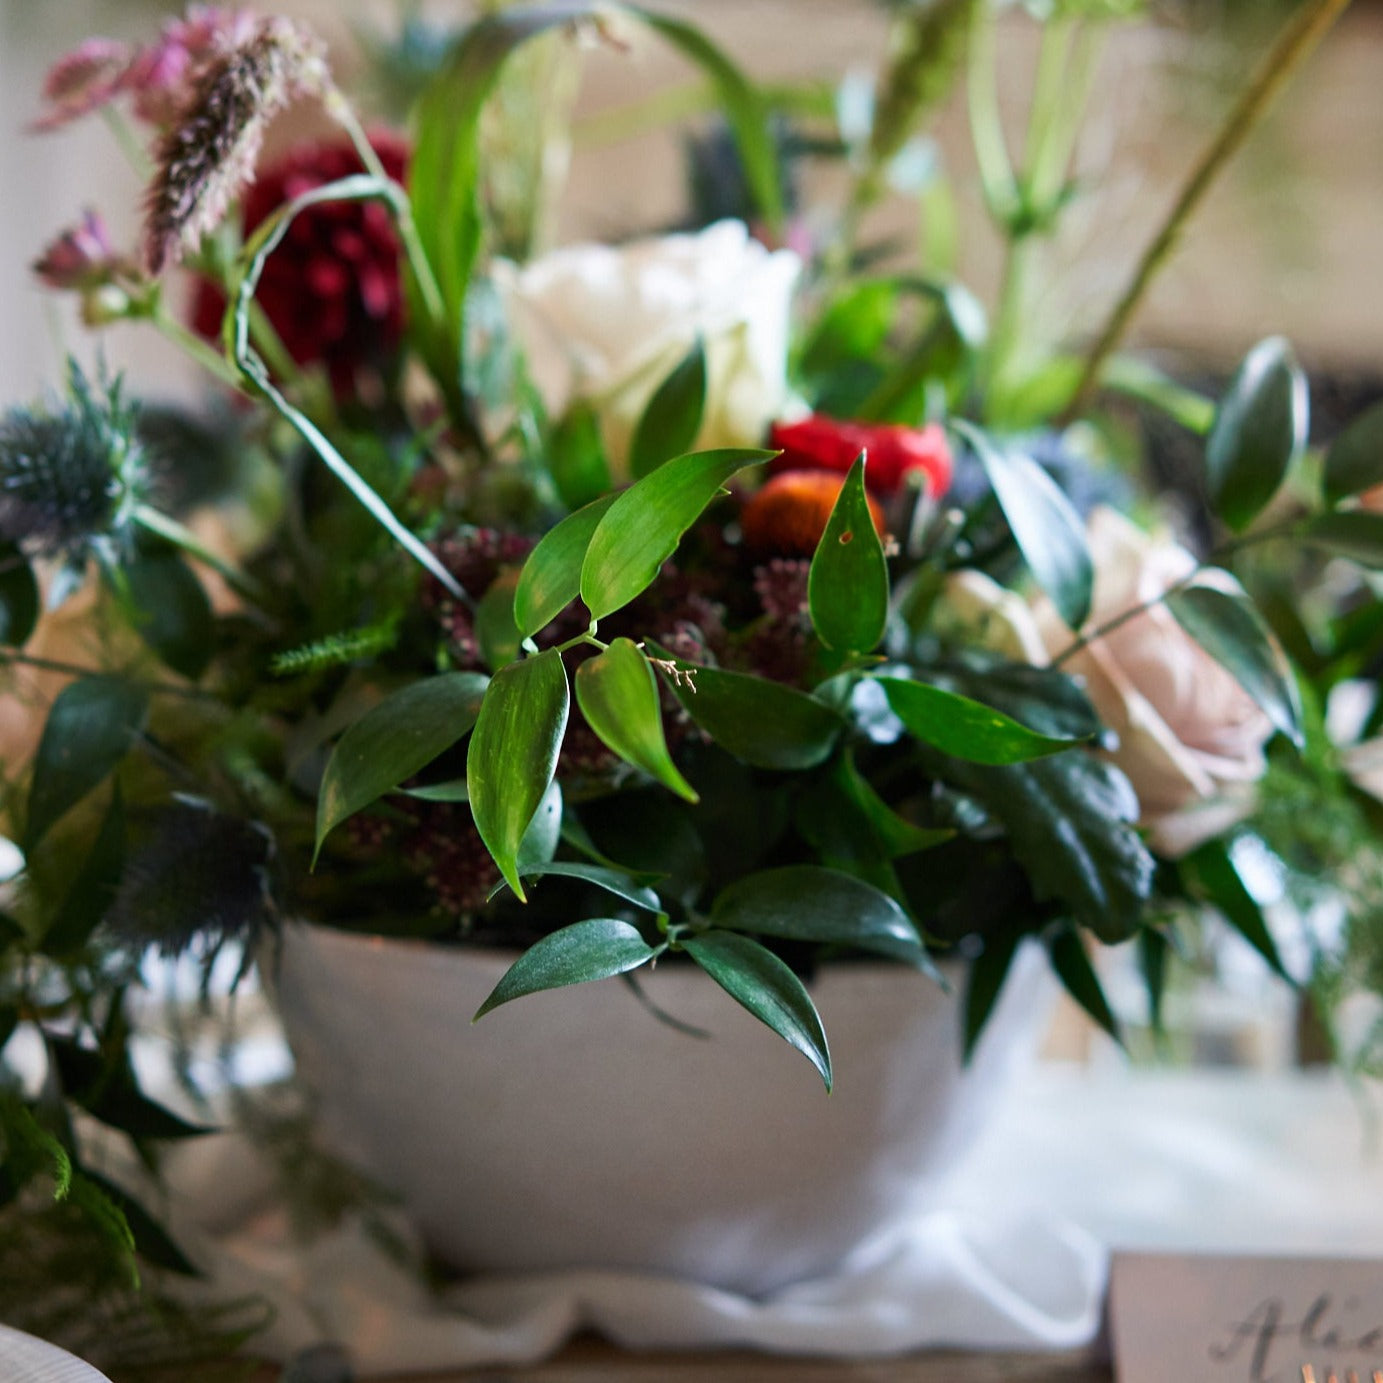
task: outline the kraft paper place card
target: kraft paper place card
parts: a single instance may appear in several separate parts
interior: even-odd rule
[[[1118,1383],[1330,1383],[1383,1383],[1383,1259],[1266,1258],[1128,1253],[1115,1255],[1111,1276],[1110,1323]]]

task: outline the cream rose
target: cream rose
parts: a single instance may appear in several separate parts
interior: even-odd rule
[[[1155,605],[1085,647],[1063,665],[1084,680],[1095,709],[1119,741],[1111,756],[1130,779],[1140,802],[1141,820],[1155,849],[1169,857],[1182,854],[1231,825],[1242,814],[1265,767],[1264,746],[1272,731],[1271,723],[1233,677],[1192,640],[1163,605]],[[1197,564],[1190,553],[1166,537],[1151,537],[1112,509],[1098,507],[1091,515],[1086,530],[1096,574],[1090,628],[1102,626],[1130,609],[1154,599],[1188,575]],[[1036,603],[1034,612],[1047,652],[1056,657],[1074,637],[1047,600]],[[1196,582],[1235,592],[1237,584],[1225,573],[1207,571]]]
[[[770,251],[750,237],[743,223],[723,220],[698,233],[645,239],[620,247],[581,245],[562,249],[521,267],[500,260],[492,271],[508,320],[547,410],[557,417],[576,399],[588,399],[597,409],[613,473],[624,479],[633,430],[654,391],[701,335],[707,354],[707,400],[697,448],[759,445],[770,422],[782,412],[787,397],[786,368],[791,295],[802,265],[790,250]]]

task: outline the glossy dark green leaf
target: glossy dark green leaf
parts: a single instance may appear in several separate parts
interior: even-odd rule
[[[32,633],[38,618],[40,599],[37,581],[27,560],[14,543],[0,544],[0,644],[15,647],[22,645]]]
[[[657,679],[645,655],[630,639],[618,638],[604,651],[579,665],[575,679],[576,700],[590,728],[612,752],[689,802],[697,802],[697,795],[673,762],[665,741]]]
[[[683,676],[669,681],[676,696],[693,721],[727,752],[755,767],[795,771],[816,767],[830,755],[845,725],[839,714],[820,701],[790,687],[747,674],[689,664],[650,644],[650,650],[661,660],[671,663]]]
[[[1024,762],[1068,750],[1081,741],[1039,734],[992,707],[925,683],[890,676],[876,679],[885,691],[891,708],[913,736],[957,758],[992,766]]]
[[[578,510],[610,491],[612,482],[596,409],[589,401],[578,399],[573,402],[550,435],[547,462],[547,469],[562,501],[569,510]]]
[[[1206,460],[1209,495],[1217,514],[1236,532],[1246,528],[1277,492],[1290,467],[1305,445],[1309,412],[1306,382],[1285,339],[1271,338],[1258,344],[1246,357],[1219,406],[1207,443]]]
[[[996,1005],[1021,939],[1021,934],[1014,930],[1004,929],[984,936],[982,952],[970,962],[964,1003],[963,1026],[963,1050],[966,1061],[970,1059]]]
[[[1327,502],[1334,503],[1383,483],[1383,401],[1374,405],[1352,421],[1333,442],[1325,457],[1323,480]]]
[[[543,628],[580,594],[582,565],[596,528],[617,497],[615,492],[595,500],[562,520],[545,535],[530,554],[521,572],[514,598],[514,621],[523,637],[531,637]]]
[[[1088,1015],[1119,1044],[1123,1042],[1120,1026],[1109,1005],[1099,980],[1077,932],[1070,928],[1063,928],[1048,944],[1053,967],[1067,992]]]
[[[533,993],[616,976],[635,969],[653,960],[660,950],[648,945],[635,927],[622,920],[597,917],[572,924],[546,936],[530,947],[508,970],[474,1015],[473,1022],[504,1003]]]
[[[882,639],[888,614],[889,581],[884,549],[873,523],[865,488],[866,455],[861,455],[850,469],[812,559],[808,582],[809,611],[816,634],[824,646],[838,651],[863,653],[873,650]]]
[[[963,427],[963,437],[975,449],[1030,572],[1068,626],[1078,631],[1089,615],[1093,586],[1094,572],[1082,522],[1068,498],[1045,471],[1029,457],[997,448],[978,428]]]
[[[551,861],[541,866],[523,870],[525,877],[541,877],[556,876],[574,878],[589,883],[622,900],[654,913],[662,912],[662,904],[655,892],[626,872],[612,867],[568,861]]]
[[[1080,682],[1057,669],[1019,664],[979,650],[969,650],[958,660],[947,665],[943,672],[928,668],[917,671],[914,678],[981,701],[1001,711],[1033,731],[1057,738],[1094,741],[1104,728]]]
[[[505,570],[498,575],[476,606],[474,620],[474,632],[484,664],[494,672],[519,656],[523,636],[514,621],[515,596],[519,578],[518,570]]]
[[[1207,586],[1193,585],[1168,596],[1166,604],[1178,622],[1204,650],[1232,674],[1241,687],[1265,713],[1275,728],[1300,748],[1304,745],[1301,704],[1297,686],[1257,609],[1247,597]]]
[[[48,1050],[53,1059],[64,1094],[103,1123],[137,1138],[178,1139],[201,1136],[216,1131],[211,1128],[190,1123],[142,1094],[127,1060],[116,1057],[108,1060],[95,1050],[79,1045],[74,1039],[49,1035],[47,1039]]]
[[[191,679],[199,677],[209,664],[215,648],[215,624],[211,604],[199,579],[178,552],[165,544],[140,550],[122,569],[128,602],[137,633],[169,668]]]
[[[627,791],[583,803],[581,823],[588,829],[583,841],[568,833],[567,840],[598,862],[639,877],[640,882],[656,884],[660,895],[693,907],[704,891],[709,870],[708,851],[699,827],[699,816],[685,803],[656,785]]]
[[[637,479],[649,474],[665,461],[691,451],[701,426],[706,398],[706,358],[703,344],[699,336],[690,350],[656,389],[638,422],[632,439],[629,462],[631,475]]]
[[[345,732],[328,761],[319,793],[316,828],[317,851],[329,833],[344,820],[417,773],[461,739],[474,726],[488,680],[480,673],[460,672],[429,677],[398,690],[368,712]]]
[[[69,956],[80,949],[103,918],[113,899],[124,868],[126,841],[125,815],[122,796],[117,785],[103,823],[68,893],[43,938],[41,949],[45,954],[56,957]]]
[[[831,1061],[826,1037],[812,999],[793,971],[771,951],[746,937],[729,932],[713,930],[683,940],[684,950],[735,1000],[810,1060],[822,1077],[828,1092],[832,1085]]]
[[[616,496],[592,535],[581,571],[580,594],[593,618],[600,619],[626,605],[651,585],[666,560],[672,556],[685,532],[695,523],[729,478],[747,467],[769,459],[774,453],[750,449],[723,449],[685,455],[673,459]]]
[[[1264,959],[1277,974],[1291,982],[1259,904],[1244,883],[1231,854],[1223,842],[1215,841],[1202,846],[1182,863],[1194,888],[1218,908],[1230,924]]]
[[[1297,536],[1309,545],[1349,559],[1371,569],[1383,569],[1383,514],[1361,510],[1318,515],[1303,522],[1295,531]]]
[[[148,694],[141,688],[118,677],[101,675],[72,682],[57,695],[49,712],[35,758],[26,816],[25,853],[29,853],[63,814],[105,780],[127,752],[143,724],[147,709]]]
[[[470,805],[477,830],[510,887],[522,901],[526,897],[517,871],[521,843],[553,780],[568,716],[570,695],[565,669],[555,649],[508,665],[495,675],[486,691],[469,744],[466,770]]]
[[[562,823],[565,813],[563,796],[560,784],[554,779],[549,785],[524,834],[517,855],[517,871],[521,876],[544,869],[551,863],[562,838]]]
[[[993,767],[951,760],[945,769],[948,782],[975,801],[1006,828],[1009,848],[1025,872],[1037,898],[1058,901],[1076,921],[1110,944],[1130,939],[1141,926],[1156,867],[1135,826],[1140,811],[1136,796],[1124,775],[1086,751],[1078,751],[1005,767]]]
[[[722,891],[713,904],[712,919],[718,926],[734,932],[746,932],[823,945],[852,947],[897,959],[920,968],[930,968],[916,928],[895,900],[867,883],[833,869],[804,865],[775,868],[746,876]]]
[[[1138,958],[1147,991],[1151,1029],[1160,1037],[1164,1032],[1164,1002],[1166,993],[1171,945],[1165,932],[1153,927],[1147,927],[1138,933]]]

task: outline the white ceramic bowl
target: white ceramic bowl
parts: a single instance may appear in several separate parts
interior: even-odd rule
[[[285,930],[274,986],[298,1068],[318,1097],[321,1126],[330,1144],[400,1195],[430,1247],[458,1270],[525,1271],[586,1266],[651,1271],[754,1294],[820,1275],[890,1221],[925,1205],[937,1171],[962,1153],[1015,1065],[1031,1054],[1053,992],[1037,949],[1021,952],[976,1056],[961,1072],[957,997],[902,966],[849,962],[825,969],[813,989],[834,1054],[835,1092],[828,1096],[810,1065],[691,966],[665,964],[639,979],[661,1009],[712,1034],[701,1040],[661,1023],[617,979],[533,995],[469,1021],[513,956],[292,925]]]

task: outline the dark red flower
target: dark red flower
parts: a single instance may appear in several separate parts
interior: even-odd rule
[[[814,554],[844,484],[843,476],[818,470],[798,470],[774,476],[747,501],[741,513],[741,527],[746,545],[755,552],[774,555],[809,557]],[[868,502],[875,527],[882,538],[885,520],[879,506],[871,497]]]
[[[299,365],[324,364],[338,396],[352,393],[358,370],[384,365],[396,351],[401,336],[404,310],[399,245],[388,211],[378,202],[324,203],[302,212],[266,263],[256,296],[288,352]],[[364,171],[354,150],[346,143],[315,143],[298,147],[259,172],[243,203],[244,230],[247,235],[280,205],[316,187]],[[203,282],[194,307],[194,326],[206,337],[218,339],[225,300],[214,286]],[[377,132],[370,140],[390,177],[403,180],[409,149],[401,136]]]
[[[794,471],[827,471],[844,475],[862,451],[867,454],[865,477],[868,490],[883,497],[894,495],[910,474],[921,474],[933,499],[944,494],[951,483],[952,457],[943,428],[934,423],[919,429],[896,424],[869,424],[838,420],[816,413],[795,423],[776,423],[771,430],[770,445],[783,451],[768,467],[772,474]]]

